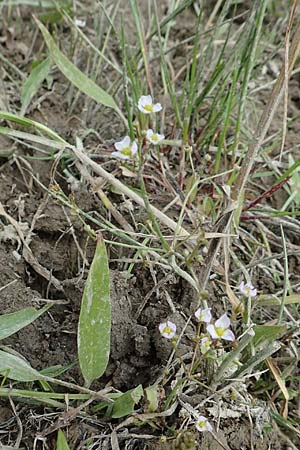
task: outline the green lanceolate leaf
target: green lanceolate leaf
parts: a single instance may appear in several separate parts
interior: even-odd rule
[[[108,363],[110,351],[111,313],[110,292],[110,280],[107,253],[103,239],[99,236],[94,257],[85,286],[82,301],[78,329],[78,354],[81,371],[85,381],[85,385],[89,387],[95,379],[101,377],[106,369]]]
[[[6,338],[10,336],[31,323],[35,320],[51,307],[51,305],[47,305],[39,310],[37,310],[31,307],[30,308],[26,308],[20,311],[14,313],[1,315],[0,318],[0,340]]]
[[[124,117],[119,109],[113,97],[97,85],[94,81],[89,78],[74,65],[58,48],[50,34],[42,23],[36,19],[36,21],[42,33],[52,58],[60,70],[68,80],[82,92],[87,95],[98,103],[102,104],[115,110],[122,118],[124,121]]]
[[[48,58],[38,64],[31,72],[24,84],[22,88],[21,99],[22,104],[21,115],[23,116],[26,112],[28,106],[30,102],[33,97],[38,91],[41,85],[48,75],[51,67],[51,62],[50,58]]]
[[[57,441],[56,450],[70,450],[70,447],[69,447],[65,436],[63,432],[64,431],[59,430],[58,433],[57,437]]]
[[[112,418],[120,418],[132,414],[134,411],[134,407],[140,400],[143,395],[143,389],[141,384],[135,388],[125,393],[119,397],[117,399],[114,403],[112,411]]]
[[[0,350],[0,374],[8,378],[13,380],[26,382],[38,380],[41,380],[45,377],[34,369],[23,359],[10,353],[6,352]]]
[[[287,327],[284,325],[257,325],[253,327],[255,334],[253,341],[254,346],[256,347],[267,341],[274,341],[279,338],[282,337],[287,330]]]

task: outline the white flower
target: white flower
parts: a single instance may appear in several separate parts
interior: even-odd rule
[[[138,149],[137,143],[134,140],[132,143],[129,136],[125,136],[122,141],[116,142],[114,145],[117,151],[112,152],[112,156],[113,156],[126,160],[131,158],[137,153]]]
[[[197,420],[195,425],[198,431],[203,432],[207,431],[212,433],[213,429],[207,418],[203,416],[199,416]]]
[[[175,336],[176,332],[176,325],[170,321],[166,321],[168,322],[162,323],[159,326],[159,330],[162,336],[166,338],[167,339],[171,339]]]
[[[150,129],[146,131],[146,138],[148,141],[154,145],[156,145],[160,144],[160,142],[164,140],[165,136],[162,134],[154,133],[153,130]]]
[[[205,337],[200,340],[200,350],[202,354],[206,354],[209,350],[211,346],[212,341],[211,341],[209,337]]]
[[[211,308],[206,308],[204,309],[198,308],[195,313],[195,315],[198,321],[201,322],[209,323],[211,320],[212,319]]]
[[[75,25],[80,28],[84,28],[86,25],[86,21],[81,19],[75,19]]]
[[[138,101],[138,108],[141,112],[145,114],[149,114],[161,111],[162,109],[162,107],[160,103],[153,104],[153,101],[151,96],[149,95],[145,96],[141,96],[139,100]]]
[[[256,296],[257,294],[257,289],[251,284],[253,283],[247,283],[245,284],[243,280],[239,286],[239,289],[242,294],[246,296],[251,298]]]
[[[230,324],[230,320],[226,314],[224,314],[216,321],[214,325],[211,325],[211,324],[207,326],[207,330],[210,335],[213,339],[222,339],[230,341],[234,341],[235,337],[232,331],[230,329],[229,331]]]

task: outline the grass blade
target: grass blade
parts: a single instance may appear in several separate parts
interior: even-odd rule
[[[85,286],[83,295],[78,328],[78,354],[81,371],[85,381],[85,384],[88,388],[94,380],[102,375],[106,369],[108,363],[110,350],[111,313],[110,292],[110,281],[108,261],[105,244],[101,236],[99,237],[94,257]]]
[[[56,450],[70,450],[70,447],[69,447],[65,436],[62,430],[58,430],[57,441]]]
[[[29,127],[32,126],[34,127],[41,132],[49,136],[55,140],[66,144],[66,141],[65,141],[56,133],[52,130],[46,126],[40,123],[27,118],[21,117],[17,115],[8,112],[2,111],[0,111],[0,119],[1,119],[12,122],[17,123],[25,127]]]
[[[47,58],[40,63],[35,67],[34,67],[32,71],[26,80],[22,88],[21,97],[22,106],[21,113],[22,117],[26,112],[27,108],[29,105],[31,100],[38,91],[41,85],[45,79],[48,75],[51,67],[51,58]]]

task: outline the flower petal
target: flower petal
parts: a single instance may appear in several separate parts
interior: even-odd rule
[[[227,329],[226,329],[223,334],[222,339],[229,341],[235,341],[235,337],[233,332],[231,330]]]
[[[211,320],[212,319],[211,308],[207,308],[203,309],[199,308],[195,313],[196,318],[201,322],[209,323]]]
[[[136,141],[133,141],[131,145],[131,149],[132,155],[133,156],[137,153],[138,149],[138,145],[137,145]]]
[[[213,339],[220,339],[220,337],[217,333],[215,329],[214,325],[210,324],[207,327],[207,331]]]
[[[245,294],[245,285],[244,281],[242,281],[239,286],[239,289],[242,294]]]
[[[159,103],[157,103],[153,105],[153,112],[158,112],[162,110],[162,105]]]
[[[150,140],[154,133],[152,129],[148,129],[146,132],[146,136],[147,140]]]
[[[148,105],[152,105],[153,103],[153,101],[151,95],[147,95],[145,96],[141,96],[139,100],[140,104],[143,106]]]
[[[159,328],[160,333],[164,333],[163,332],[167,325],[167,323],[160,323],[158,328]]]
[[[223,328],[225,329],[229,328],[230,324],[230,320],[226,314],[223,314],[215,323],[215,327],[219,328]]]
[[[130,144],[130,138],[129,136],[125,136],[122,140],[115,143],[114,145],[116,149],[120,151],[124,148],[128,147]]]
[[[111,155],[118,158],[125,160],[131,159],[130,158],[130,157],[121,153],[122,152],[112,152]]]

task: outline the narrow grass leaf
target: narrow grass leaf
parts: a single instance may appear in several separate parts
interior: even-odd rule
[[[51,67],[51,58],[47,58],[41,62],[35,67],[33,69],[28,77],[25,82],[22,88],[21,97],[22,106],[21,113],[22,117],[26,112],[28,105],[29,107],[30,102],[34,96],[38,91],[41,85],[48,75]]]
[[[0,350],[0,371],[1,375],[13,380],[25,382],[33,381],[37,380],[41,380],[45,377],[38,372],[34,369],[23,359],[19,357],[4,351]]]
[[[277,297],[273,297],[266,295],[261,295],[257,300],[255,304],[258,306],[280,306],[281,302],[281,300]],[[284,298],[284,305],[287,305],[300,303],[300,295],[298,294],[292,294]]]
[[[114,403],[112,413],[112,418],[120,418],[132,414],[134,411],[134,406],[139,402],[143,395],[143,389],[141,384],[135,388],[131,390],[126,392],[117,399]]]
[[[47,146],[48,147],[60,150],[64,149],[66,146],[70,147],[70,145],[59,142],[58,141],[49,139],[43,136],[40,136],[29,133],[23,132],[18,130],[14,130],[8,127],[1,127],[0,125],[0,134],[2,134],[8,136],[12,138],[25,140]]]
[[[53,305],[47,305],[39,310],[37,310],[32,307],[26,308],[20,311],[14,313],[1,315],[0,318],[0,340],[6,338],[10,336],[31,323],[49,309]]]
[[[35,128],[43,133],[60,142],[67,144],[65,140],[62,138],[56,133],[52,130],[44,125],[40,123],[27,118],[21,117],[17,115],[4,111],[0,111],[0,119],[2,119],[11,122],[17,123],[25,127],[27,127],[31,126]]]
[[[70,0],[59,0],[61,1],[53,0],[7,0],[5,3],[10,6],[30,6],[35,7],[41,9],[47,9],[57,7],[57,6],[66,7],[70,4]]]
[[[65,436],[62,430],[58,430],[57,441],[56,450],[70,450],[70,448],[68,444]]]
[[[82,301],[78,327],[78,354],[81,371],[85,381],[85,385],[89,387],[94,380],[100,377],[105,371],[108,363],[110,351],[111,313],[110,292],[110,279],[107,254],[105,244],[101,236],[99,237],[94,257],[85,286]]]
[[[42,23],[36,19],[35,19],[42,33],[48,48],[53,59],[60,70],[68,80],[82,92],[97,102],[115,110],[121,117],[127,124],[127,122],[117,105],[113,97],[101,88],[93,81],[77,68],[58,48],[50,34]]]

